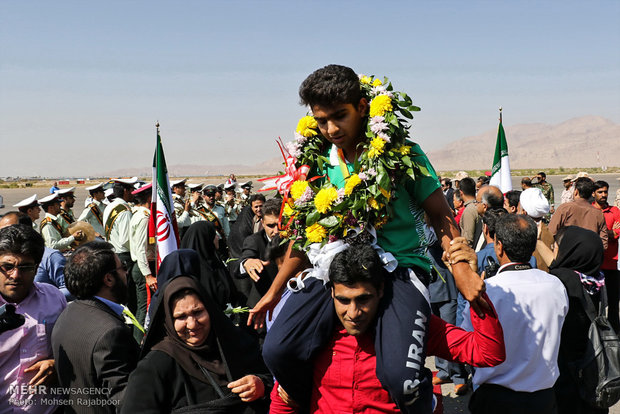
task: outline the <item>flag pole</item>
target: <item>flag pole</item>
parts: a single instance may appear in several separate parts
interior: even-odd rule
[[[502,109],[503,109],[501,105],[499,108],[499,120],[501,124],[502,122]]]

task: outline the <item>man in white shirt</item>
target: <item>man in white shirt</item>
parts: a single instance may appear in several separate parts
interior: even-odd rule
[[[86,207],[79,216],[78,221],[83,221],[89,223],[98,234],[102,237],[104,237],[105,233],[103,222],[103,213],[106,206],[103,202],[105,195],[103,187],[103,182],[92,186],[86,187],[86,189],[89,193],[89,197],[91,200],[86,206]]]
[[[116,179],[113,188],[115,199],[105,208],[103,218],[105,236],[109,243],[114,247],[114,251],[127,268],[129,273],[133,264],[130,252],[130,223],[132,216],[131,207],[128,203],[133,200],[133,195],[134,185],[137,181],[137,176],[130,179]]]
[[[496,276],[486,280],[486,292],[495,306],[500,321],[504,328],[504,338],[506,346],[506,361],[494,368],[477,368],[473,378],[475,392],[470,401],[469,408],[473,414],[505,412],[531,414],[542,413],[547,414],[556,412],[555,396],[552,388],[559,375],[557,363],[561,330],[568,308],[568,298],[565,290],[559,279],[543,271],[531,268],[528,261],[535,249],[537,238],[537,228],[535,222],[528,216],[509,214],[498,219],[495,235],[495,252],[499,260],[500,268]],[[468,307],[465,309],[463,327],[472,330]]]

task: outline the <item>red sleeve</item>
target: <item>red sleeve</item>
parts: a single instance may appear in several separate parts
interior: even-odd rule
[[[428,344],[428,355],[434,355],[447,360],[464,363],[477,367],[489,367],[501,364],[505,359],[505,348],[503,332],[493,305],[485,292],[482,296],[490,306],[492,310],[482,318],[478,317],[476,313],[470,309],[471,319],[474,331],[470,332],[448,323],[433,314],[430,320]]]
[[[276,381],[272,389],[270,396],[271,400],[269,412],[271,414],[297,414],[297,410],[287,405],[281,398],[278,393],[279,383]]]

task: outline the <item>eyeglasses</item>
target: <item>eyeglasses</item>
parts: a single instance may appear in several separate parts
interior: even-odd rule
[[[17,269],[22,273],[26,275],[30,275],[35,273],[38,268],[37,264],[20,265],[16,265],[12,263],[0,263],[0,270],[5,274],[14,274]]]

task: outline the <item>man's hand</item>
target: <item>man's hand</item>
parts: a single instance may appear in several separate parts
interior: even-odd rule
[[[276,294],[270,289],[250,311],[247,324],[248,326],[252,326],[252,322],[254,322],[254,329],[263,328],[265,324],[267,313],[268,311],[272,311],[278,303],[281,298],[281,294]],[[271,321],[271,314],[270,319]]]
[[[38,371],[33,378],[29,381],[29,385],[36,386],[53,381],[55,372],[54,365],[54,359],[50,359],[46,360],[42,360],[35,363],[23,371],[26,372],[31,372]]]
[[[77,230],[73,235],[75,241],[81,241],[86,237],[82,230]]]
[[[157,290],[157,278],[149,274],[145,276],[146,283],[147,285],[153,292]]]
[[[457,237],[451,241],[449,250],[444,252],[442,256],[442,260],[452,274],[452,265],[459,262],[467,262],[472,270],[477,273],[478,268],[476,252],[469,246],[465,237]]]
[[[186,211],[186,212],[190,210],[191,206],[191,200],[189,199],[185,201],[184,207],[184,211]]]
[[[292,399],[290,397],[283,388],[279,385],[277,391],[279,396],[283,402],[287,405],[292,408],[297,408],[299,407],[297,403]]]
[[[261,379],[254,375],[247,375],[236,381],[229,383],[227,387],[234,393],[239,395],[242,401],[247,402],[251,402],[263,397],[265,393],[265,387]]]
[[[264,261],[257,259],[252,258],[246,260],[243,264],[246,271],[253,281],[257,282],[260,278],[259,274],[263,271],[264,267],[269,264],[269,261]]]

